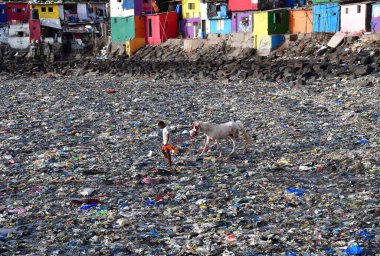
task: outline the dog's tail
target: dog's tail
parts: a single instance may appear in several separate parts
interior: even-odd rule
[[[249,134],[246,131],[242,122],[240,121],[236,121],[237,125],[238,125],[239,129],[242,133],[244,137],[245,143],[248,144],[251,142],[251,138]]]

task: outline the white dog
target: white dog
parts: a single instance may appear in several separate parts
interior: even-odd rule
[[[236,140],[239,134],[239,130],[243,134],[244,138],[244,145],[245,147],[244,152],[246,152],[248,143],[252,140],[243,126],[242,122],[238,121],[231,121],[226,123],[220,124],[214,124],[206,122],[198,122],[193,123],[193,127],[190,132],[190,136],[193,137],[197,136],[201,132],[205,133],[207,137],[206,142],[201,155],[205,153],[209,144],[211,140],[215,140],[217,146],[217,150],[219,150],[219,144],[218,139],[230,138],[233,144],[233,148],[230,154],[231,155],[235,153]],[[220,154],[221,157],[221,151]]]

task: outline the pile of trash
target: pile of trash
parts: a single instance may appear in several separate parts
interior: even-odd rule
[[[367,75],[366,80],[332,79],[298,88],[286,84],[257,81],[243,82],[209,82],[189,80],[146,80],[132,79],[127,76],[83,75],[74,79],[56,74],[27,79],[13,79],[10,75],[0,76],[1,97],[0,116],[0,254],[11,255],[285,255],[374,255],[380,251],[380,214],[379,201],[380,145],[379,78]],[[193,122],[198,120],[218,123],[240,119],[252,137],[256,137],[245,155],[239,140],[236,155],[228,157],[232,144],[227,140],[221,142],[222,159],[213,146],[205,156],[198,156],[205,142],[204,136],[191,141],[189,133]],[[161,119],[173,126],[173,142],[181,151],[174,158],[174,170],[169,170],[161,153],[161,132],[156,125]]]

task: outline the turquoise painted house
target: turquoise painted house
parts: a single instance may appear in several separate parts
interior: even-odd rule
[[[218,4],[214,6],[210,4],[208,4],[208,14],[210,22],[210,33],[213,34],[228,34],[232,32],[232,20],[229,16],[227,10],[227,3],[218,3]],[[215,10],[212,10],[213,7],[216,7]]]
[[[313,15],[313,32],[335,33],[336,32],[340,30],[340,5],[337,3],[327,3],[325,4],[321,4],[313,5],[312,13]]]
[[[210,33],[213,34],[228,34],[232,32],[232,20],[230,19],[212,19],[214,20],[210,20]]]

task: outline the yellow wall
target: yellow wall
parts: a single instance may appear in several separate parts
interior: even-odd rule
[[[253,33],[257,35],[268,35],[268,12],[254,12],[253,14],[253,18],[254,26],[253,24],[254,30],[253,28]]]
[[[184,19],[191,18],[200,18],[201,12],[201,7],[200,0],[182,0],[182,11],[183,17]],[[194,4],[194,9],[189,9],[189,4]]]
[[[271,46],[271,40],[269,40],[268,33],[268,12],[253,12],[253,23],[254,21],[253,28],[253,34],[254,48],[258,49],[260,45],[269,43],[269,49]]]
[[[59,12],[59,8],[57,4],[31,4],[30,7],[32,9],[36,9],[38,10],[39,18],[44,18],[59,19],[60,17]],[[44,9],[46,11],[43,11],[43,7]],[[50,10],[52,11],[49,11]]]

